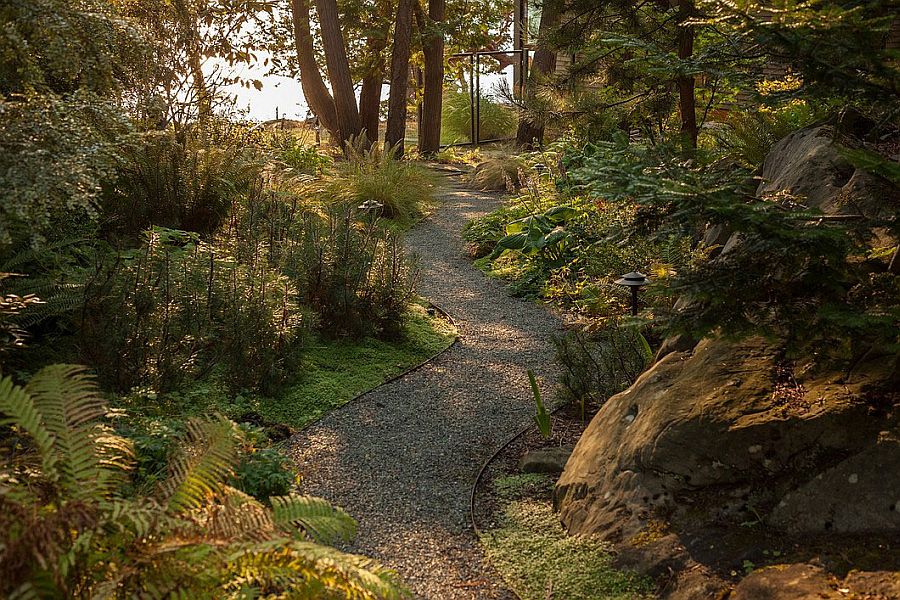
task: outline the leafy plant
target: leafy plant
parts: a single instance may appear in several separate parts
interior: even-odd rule
[[[107,193],[104,202],[105,225],[108,230],[133,238],[152,225],[192,231],[205,235],[212,234],[230,213],[234,202],[247,193],[264,164],[238,144],[213,145],[206,136],[190,132],[152,131],[143,134],[137,142],[129,146],[118,169],[115,183]]]
[[[441,138],[443,144],[457,143],[463,141],[471,141],[472,133],[472,120],[469,94],[462,92],[445,92],[442,105]],[[514,135],[517,123],[517,115],[513,109],[482,95],[480,106],[480,136],[481,140],[496,139],[505,139]]]
[[[270,497],[271,509],[226,483],[239,457],[240,435],[233,423],[218,417],[188,422],[183,447],[175,453],[168,470],[170,474],[152,495],[128,497],[121,493],[132,464],[132,446],[103,423],[107,410],[97,389],[79,366],[53,365],[38,372],[24,388],[14,384],[10,377],[0,378],[0,421],[22,440],[0,471],[0,592],[17,597],[30,597],[123,594],[155,598],[172,597],[212,598],[232,595],[289,593],[312,597],[396,598],[404,594],[392,573],[361,557],[345,554],[323,544],[352,536],[356,525],[349,516],[320,499],[301,496]]]
[[[546,439],[550,438],[552,430],[552,426],[551,417],[545,406],[533,371],[529,369],[527,372],[531,389],[537,412],[533,418],[542,436]]]
[[[494,258],[507,251],[517,251],[527,256],[540,255],[550,264],[558,262],[562,259],[569,235],[563,226],[567,221],[575,217],[578,213],[573,207],[560,205],[552,208],[539,215],[531,215],[512,222],[506,225],[506,236],[497,241],[496,247],[490,257]]]

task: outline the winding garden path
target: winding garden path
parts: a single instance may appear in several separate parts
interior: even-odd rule
[[[470,487],[482,462],[508,438],[530,421],[534,409],[525,369],[534,369],[547,389],[554,379],[550,336],[562,326],[558,319],[538,305],[509,297],[501,282],[491,280],[475,269],[465,255],[461,231],[468,220],[497,208],[500,198],[467,190],[451,179],[441,191],[439,208],[406,236],[409,251],[420,256],[420,293],[445,309],[456,321],[461,336],[457,344],[427,365],[331,413],[292,439],[291,453],[304,474],[304,492],[325,497],[359,520],[358,537],[350,550],[373,557],[397,571],[418,597],[439,600],[512,598],[485,560],[468,520]]]

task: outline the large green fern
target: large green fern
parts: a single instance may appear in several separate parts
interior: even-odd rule
[[[240,455],[240,432],[231,421],[218,417],[188,422],[184,448],[169,465],[171,476],[154,496],[125,497],[122,484],[132,463],[131,447],[102,422],[108,411],[94,383],[81,366],[54,365],[41,370],[24,386],[16,385],[10,376],[0,379],[0,425],[31,441],[26,451],[8,459],[0,468],[0,597],[35,598],[81,596],[167,598],[278,597],[305,598],[398,598],[407,595],[394,574],[366,558],[342,552],[322,544],[352,538],[356,523],[346,513],[317,498],[290,496],[271,498],[272,508],[226,484]]]

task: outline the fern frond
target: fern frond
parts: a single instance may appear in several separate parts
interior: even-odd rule
[[[291,594],[303,598],[322,598],[337,597],[362,600],[390,600],[409,597],[408,591],[403,588],[394,572],[384,568],[368,558],[341,552],[333,548],[299,540],[272,540],[264,543],[240,548],[230,557],[227,568],[233,579],[226,584],[226,589],[290,590]]]
[[[13,383],[12,378],[8,376],[0,379],[0,416],[0,425],[15,425],[26,431],[33,440],[41,458],[43,474],[50,480],[56,480],[57,474],[55,466],[57,457],[53,451],[53,444],[54,438],[44,425],[40,413],[37,409],[32,398],[25,389]]]
[[[175,458],[170,466],[171,477],[163,484],[163,492],[169,509],[177,513],[199,508],[209,499],[222,491],[238,460],[240,432],[232,422],[220,417],[215,419],[193,419],[187,423],[187,447]]]
[[[333,506],[324,499],[307,496],[290,495],[270,498],[275,524],[283,527],[288,525],[301,528],[309,537],[318,542],[329,544],[339,539],[349,541],[355,536],[357,525],[356,521],[341,509]]]
[[[262,504],[250,495],[226,485],[220,494],[224,502],[209,505],[203,508],[206,516],[202,523],[204,539],[214,543],[218,541],[226,542],[261,541],[271,538],[276,531],[271,512]]]
[[[132,453],[130,442],[114,434],[98,420],[108,411],[95,383],[82,366],[61,364],[46,367],[33,376],[24,390],[30,395],[46,429],[52,435],[59,485],[74,499],[94,498],[98,500],[108,497],[123,480],[125,471],[131,464]]]

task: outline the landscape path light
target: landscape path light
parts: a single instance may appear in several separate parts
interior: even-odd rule
[[[638,311],[638,292],[639,288],[647,284],[649,281],[645,275],[637,271],[633,271],[624,275],[613,283],[631,288],[632,311],[632,315],[637,317]]]

